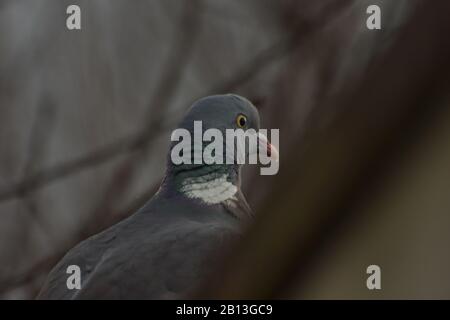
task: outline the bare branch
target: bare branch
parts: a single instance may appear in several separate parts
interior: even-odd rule
[[[103,164],[122,154],[132,152],[140,148],[147,143],[148,139],[153,135],[173,125],[173,123],[169,123],[161,124],[161,121],[154,121],[151,127],[146,126],[142,131],[136,134],[118,139],[113,143],[80,158],[61,163],[50,168],[42,170],[22,180],[11,187],[7,187],[0,191],[0,202],[12,199],[22,194],[30,192],[71,175],[78,173],[89,168]],[[246,67],[239,68],[237,73],[227,81],[210,89],[206,93],[228,92],[238,87],[248,81],[259,73],[262,67],[266,66],[280,58],[298,45],[297,41],[293,37],[289,37],[275,44],[257,54],[250,64]],[[165,107],[164,100],[169,98],[168,95],[161,94],[159,98],[155,98],[156,102],[151,104],[157,106]],[[166,91],[161,84],[160,90],[164,92]],[[285,48],[280,51],[279,48]]]
[[[171,54],[166,61],[161,76],[150,103],[150,108],[146,117],[146,127],[148,127],[148,137],[136,152],[130,153],[128,157],[115,171],[109,184],[99,202],[95,207],[93,214],[90,215],[90,223],[80,229],[78,240],[85,238],[96,232],[105,225],[103,222],[108,215],[114,212],[115,206],[123,196],[136,176],[139,168],[139,164],[143,161],[145,152],[149,152],[152,147],[151,143],[157,136],[159,122],[164,122],[165,115],[168,113],[163,110],[169,107],[171,99],[175,96],[184,71],[188,63],[196,41],[201,23],[202,3],[197,0],[185,4],[179,26],[175,31],[173,36]]]
[[[218,272],[222,276],[213,278],[206,289],[198,296],[219,299],[266,299],[292,296],[295,285],[305,284],[324,256],[334,250],[337,237],[344,233],[342,226],[361,218],[361,206],[375,192],[385,186],[389,176],[407,160],[407,151],[421,139],[426,130],[433,127],[437,118],[443,115],[447,104],[441,102],[442,97],[448,92],[450,63],[448,58],[450,53],[450,41],[439,34],[449,30],[447,20],[448,5],[442,2],[438,5],[424,4],[417,8],[393,46],[378,55],[354,90],[345,93],[331,101],[324,101],[336,107],[337,113],[326,127],[309,132],[308,145],[297,149],[290,156],[284,168],[276,178],[277,186],[289,184],[289,188],[276,188],[262,206],[259,219],[230,257],[226,260],[228,265]],[[301,137],[293,142],[296,146],[300,146]],[[308,228],[300,228],[306,223]],[[256,260],[259,268],[254,268]]]

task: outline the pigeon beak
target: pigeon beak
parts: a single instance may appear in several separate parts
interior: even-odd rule
[[[267,156],[274,160],[278,162],[279,160],[279,153],[276,147],[270,143],[265,135],[261,133],[258,133],[258,145],[261,151],[262,150],[266,150],[267,154]]]

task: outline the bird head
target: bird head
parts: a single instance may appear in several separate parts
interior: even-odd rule
[[[250,101],[240,96],[233,94],[207,96],[193,103],[171,136],[172,141],[168,159],[167,174],[174,183],[177,190],[192,198],[198,198],[207,203],[217,203],[233,197],[240,188],[240,171],[241,165],[252,161],[251,157],[263,152],[268,156],[276,159],[278,154],[277,149],[269,143],[265,135],[259,132],[260,126],[260,119],[258,111]]]

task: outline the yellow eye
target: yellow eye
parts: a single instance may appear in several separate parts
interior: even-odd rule
[[[247,119],[244,115],[240,114],[236,119],[237,126],[240,128],[246,127],[245,126],[247,122]]]

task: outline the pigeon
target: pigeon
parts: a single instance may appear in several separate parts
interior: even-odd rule
[[[229,163],[191,163],[173,164],[170,151],[177,145],[174,140],[170,145],[165,174],[158,191],[143,207],[129,217],[101,232],[83,241],[67,252],[49,274],[37,298],[42,299],[177,299],[189,296],[210,276],[220,262],[228,244],[240,238],[247,221],[251,221],[253,214],[241,190],[241,165],[235,162]],[[259,130],[260,122],[258,111],[249,100],[234,94],[206,96],[191,105],[178,127],[193,133],[195,121],[202,121],[203,130],[214,128],[224,133],[228,129],[250,129]],[[68,285],[68,269],[71,265],[79,267],[80,285],[77,289]],[[276,152],[275,148],[260,136],[259,143],[267,144],[267,154]]]

